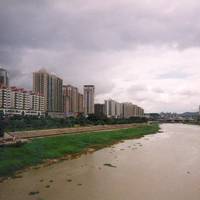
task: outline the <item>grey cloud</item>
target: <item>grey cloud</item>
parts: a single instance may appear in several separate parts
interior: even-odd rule
[[[142,46],[151,46],[155,49],[164,46],[171,50],[181,51],[196,47],[200,48],[200,26],[198,25],[200,21],[200,3],[195,0],[189,2],[185,0],[178,2],[162,0],[160,1],[153,1],[111,0],[106,2],[98,0],[71,0],[67,1],[63,0],[58,1],[54,0],[37,0],[33,1],[21,0],[2,0],[0,3],[0,64],[9,70],[12,83],[21,86],[31,88],[31,81],[32,72],[42,67],[46,67],[50,71],[55,73],[63,78],[65,83],[70,83],[80,87],[84,84],[90,83],[96,85],[97,89],[97,94],[99,97],[112,95],[117,98],[124,97],[131,98],[139,103],[144,102],[146,106],[157,108],[159,107],[158,102],[152,102],[151,99],[157,94],[161,96],[163,92],[160,86],[151,90],[147,87],[151,84],[151,76],[149,83],[141,83],[142,78],[147,64],[140,65],[142,69],[139,75],[140,70],[137,70],[137,63],[131,67],[130,71],[123,71],[122,65],[126,65],[126,59],[130,62],[137,58],[138,54],[135,54],[136,57],[130,57]],[[162,71],[153,76],[156,80],[179,79],[186,79],[191,78],[191,74],[186,73],[185,71],[181,72],[181,68],[187,68],[183,66],[176,70]],[[131,83],[128,86],[116,81],[119,77],[124,80]],[[153,65],[149,69],[154,73],[159,69]],[[156,60],[158,54],[151,55]],[[148,74],[144,77],[148,78],[152,74]],[[148,55],[148,50],[142,53]],[[128,56],[122,52],[128,52]],[[139,83],[137,77],[141,77]]]
[[[24,1],[18,0],[14,1],[5,1],[1,2],[0,23],[1,30],[0,41],[1,46],[9,46],[39,48],[73,48],[87,50],[95,50],[124,49],[143,44],[166,44],[171,45],[175,44],[179,47],[199,46],[200,27],[193,24],[199,24],[199,5],[185,16],[185,11],[178,8],[169,15],[164,14],[165,8],[161,6],[160,11],[156,11],[148,7],[149,5],[128,2],[123,4],[119,1],[113,1],[113,4],[104,10],[100,7],[104,4],[98,4],[98,1],[94,1],[99,6],[92,9],[78,9],[83,4],[79,1],[75,1],[74,6],[68,6],[68,2],[63,1],[62,8],[58,7],[54,1]],[[87,1],[89,7],[91,1]]]
[[[178,92],[178,94],[188,97],[194,96],[198,94],[200,94],[200,92],[195,90],[196,89],[193,90],[185,89],[183,90]]]
[[[133,84],[135,85],[131,85],[128,89],[127,91],[130,93],[134,93],[148,91],[148,89],[146,85],[140,84]]]
[[[163,94],[161,93],[165,93],[165,92],[162,88],[156,87],[158,88],[153,88],[152,91],[156,93]]]
[[[176,70],[172,70],[165,73],[163,73],[157,76],[158,79],[183,79],[190,78],[192,75],[188,73],[184,72],[183,73],[180,69],[178,70],[174,69]]]
[[[130,101],[134,103],[135,104],[141,105],[142,104],[149,99],[148,96],[149,92],[150,92],[147,86],[143,84],[134,84],[132,85],[128,88],[124,89],[125,96],[128,97],[127,100],[128,101]]]

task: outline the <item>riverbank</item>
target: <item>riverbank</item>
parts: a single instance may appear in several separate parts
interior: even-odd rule
[[[74,135],[65,135],[57,137],[53,137],[33,139],[32,141],[20,147],[8,147],[0,149],[0,177],[4,177],[14,175],[16,171],[21,170],[27,167],[31,166],[35,166],[39,164],[44,163],[47,159],[51,159],[62,158],[63,156],[81,153],[87,151],[85,150],[91,148],[96,150],[120,141],[123,140],[136,138],[144,136],[144,135],[156,133],[159,129],[158,125],[144,125],[142,126],[133,128],[118,130],[108,131],[104,131]]]
[[[200,122],[194,121],[192,122],[185,122],[182,124],[191,125],[196,125],[200,126]]]
[[[30,139],[40,137],[55,136],[68,134],[81,133],[90,132],[101,131],[106,130],[106,131],[110,130],[114,130],[128,128],[132,128],[143,125],[144,124],[139,124],[133,123],[131,124],[125,124],[107,125],[99,125],[93,126],[95,125],[81,127],[61,128],[53,129],[39,130],[25,131],[13,132],[9,132],[9,135],[18,139]]]

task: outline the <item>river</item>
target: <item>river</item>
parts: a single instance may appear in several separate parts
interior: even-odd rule
[[[58,163],[50,166],[37,169],[31,169],[21,174],[22,178],[13,179],[9,179],[0,184],[0,200],[93,200],[200,200],[200,127],[192,125],[172,124],[162,124],[161,128],[163,132],[153,135],[149,135],[139,139],[129,140],[95,152],[83,155],[79,158]]]

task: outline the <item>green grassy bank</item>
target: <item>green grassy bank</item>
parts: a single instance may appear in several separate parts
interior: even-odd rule
[[[98,149],[103,147],[117,142],[117,141],[141,137],[148,134],[156,133],[159,129],[158,125],[143,125],[143,126],[135,128],[126,129],[110,131],[106,131],[90,133],[86,133],[78,135],[66,135],[62,136],[45,138],[35,139],[28,143],[20,147],[8,147],[0,148],[0,177],[8,176],[12,175],[17,171],[29,166],[33,166],[41,163],[45,161],[45,159],[50,159],[63,157],[64,155],[69,154],[81,153],[88,148],[92,147]]]

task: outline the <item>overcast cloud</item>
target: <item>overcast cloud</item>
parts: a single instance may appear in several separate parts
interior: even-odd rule
[[[66,84],[72,84],[81,88],[83,84],[96,84],[96,102],[102,102],[106,98],[113,98],[119,101],[130,101],[144,107],[146,112],[153,112],[170,111],[175,112],[196,111],[200,102],[200,93],[199,89],[200,81],[200,0],[139,0],[110,0],[106,1],[98,0],[36,0],[32,1],[24,0],[0,0],[0,65],[10,71],[11,84],[30,89],[32,88],[32,72],[44,67],[50,72],[54,73],[61,77]]]

